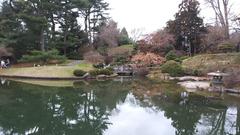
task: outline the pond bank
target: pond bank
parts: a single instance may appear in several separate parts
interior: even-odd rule
[[[118,76],[114,74],[114,75],[109,76],[103,75],[105,76],[88,77],[45,77],[29,76],[25,76],[9,75],[0,75],[0,77],[5,78],[21,79],[30,79],[45,80],[90,80],[94,79],[109,78],[113,78]]]

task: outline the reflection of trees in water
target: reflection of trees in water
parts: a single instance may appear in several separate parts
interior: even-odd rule
[[[148,85],[144,81],[138,82],[134,81],[135,85],[138,93],[133,92],[134,96],[141,97],[138,99],[142,99],[142,94],[148,94],[147,91],[151,92],[160,93],[150,98],[151,102],[148,100],[141,100],[143,106],[154,106],[158,108],[157,111],[161,110],[164,111],[166,117],[172,120],[172,126],[174,126],[176,130],[176,134],[183,135],[203,134],[210,135],[215,135],[236,134],[240,134],[240,108],[235,106],[235,102],[227,100],[221,101],[210,99],[200,96],[193,94],[183,97],[177,85],[169,87],[169,85],[163,84],[154,84]],[[231,114],[231,108],[237,109],[237,113]],[[155,86],[158,87],[160,86],[162,88],[154,88]],[[155,90],[158,89],[158,91]]]
[[[9,102],[0,105],[0,130],[5,134],[15,134],[13,133],[22,134],[31,133],[42,134],[46,135],[49,134],[53,135],[54,134],[58,135],[63,134],[76,134],[101,135],[107,128],[110,123],[108,123],[108,119],[109,113],[114,106],[116,106],[117,102],[122,101],[126,97],[127,93],[126,91],[114,91],[114,88],[118,88],[120,84],[116,83],[112,84],[109,82],[101,82],[101,84],[93,82],[90,87],[84,85],[75,89],[71,88],[64,88],[42,87],[24,84],[12,83],[12,85],[4,89],[0,89],[0,93],[1,93],[7,96]],[[107,96],[104,94],[105,92],[112,95],[111,96]],[[102,89],[108,86],[112,89]],[[104,103],[110,101],[109,105]]]
[[[178,97],[167,98],[167,100],[163,99],[159,100],[159,98],[152,98],[155,105],[165,112],[165,116],[172,120],[172,124],[176,129],[176,134],[183,135],[203,134],[210,135],[218,135],[235,134],[239,134],[240,121],[240,111],[239,107],[229,107],[217,101],[210,100],[201,96],[191,95],[185,103],[181,104],[182,99],[178,95]],[[236,114],[231,111],[237,108],[237,112]],[[233,118],[236,117],[236,119]]]
[[[109,114],[116,106],[120,102],[124,102],[130,88],[146,90],[142,93],[145,94],[147,90],[155,92],[159,95],[136,102],[144,107],[150,107],[154,106],[154,111],[164,111],[166,117],[172,120],[172,124],[176,129],[176,134],[184,135],[201,134],[217,134],[221,135],[226,134],[239,134],[240,130],[240,108],[235,106],[233,102],[228,100],[221,102],[196,95],[182,96],[176,84],[175,86],[167,84],[157,84],[147,81],[142,80],[140,81],[129,82],[123,83],[111,81],[98,82],[94,81],[89,83],[89,85],[80,82],[75,84],[75,88],[65,88],[43,87],[11,82],[10,86],[1,87],[0,92],[1,97],[6,97],[0,99],[0,130],[5,134],[22,134],[31,133],[48,135],[61,134],[74,134],[101,135],[108,127],[109,123],[108,118]],[[233,114],[230,114],[233,107],[237,111]],[[133,93],[138,100],[143,98],[137,98],[138,94]]]

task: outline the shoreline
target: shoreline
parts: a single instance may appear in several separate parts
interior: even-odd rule
[[[29,79],[44,80],[93,80],[101,78],[108,78],[106,79],[111,78],[118,77],[118,75],[104,76],[88,77],[43,77],[29,76],[25,76],[9,75],[0,75],[0,78],[4,78],[17,79]]]

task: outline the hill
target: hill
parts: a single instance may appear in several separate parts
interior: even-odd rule
[[[221,71],[240,70],[240,53],[223,53],[219,54],[208,54],[198,55],[187,59],[183,61],[182,65],[185,70],[198,71],[203,72],[201,73],[205,74],[209,72],[220,70]]]

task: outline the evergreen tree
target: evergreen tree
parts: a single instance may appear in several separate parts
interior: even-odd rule
[[[194,54],[199,52],[200,48],[201,40],[201,33],[202,35],[205,31],[205,28],[203,23],[203,19],[200,17],[199,16],[200,11],[199,6],[200,5],[198,1],[196,0],[183,0],[181,4],[179,6],[179,11],[175,16],[175,20],[167,22],[167,31],[168,29],[170,33],[175,35],[176,43],[176,48],[178,49],[182,49],[189,52],[189,55],[194,55]]]
[[[93,41],[94,34],[98,34],[99,26],[107,19],[107,15],[105,12],[108,8],[108,4],[103,0],[5,0],[2,4],[2,8],[0,11],[0,44],[9,47],[11,47],[18,52],[16,52],[19,57],[29,51],[36,50],[40,50],[44,51],[48,49],[52,49],[56,48],[61,50],[65,55],[67,52],[67,48],[74,46],[79,46],[85,44],[90,41]],[[87,30],[88,31],[84,32],[79,22],[79,18],[87,18]],[[87,32],[89,36],[85,36]]]
[[[129,37],[128,33],[125,27],[121,30],[119,40],[119,45],[124,45],[132,43],[131,42],[131,41]]]

